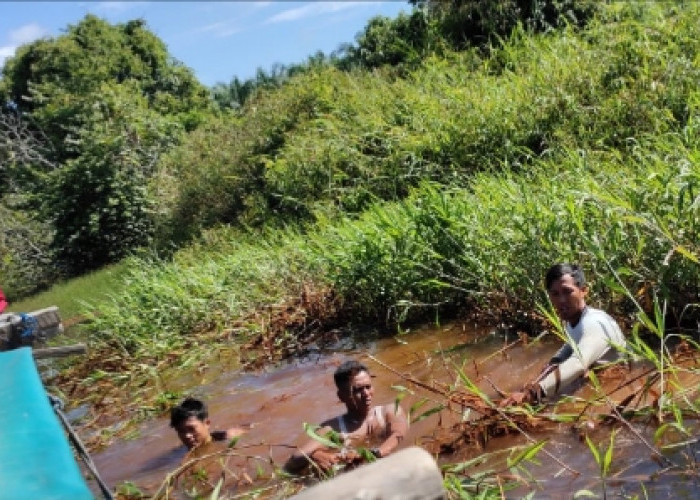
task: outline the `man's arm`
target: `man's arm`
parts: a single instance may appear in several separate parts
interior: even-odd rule
[[[405,437],[408,430],[408,421],[401,407],[394,404],[384,405],[384,413],[386,421],[387,431],[387,437],[377,449],[381,458],[386,456],[395,450]]]
[[[573,350],[575,353],[559,365],[560,388],[564,389],[577,378],[583,375],[590,366],[605,355],[610,348],[610,340],[598,321],[584,324],[584,329],[580,341]],[[554,372],[541,381],[540,386],[546,395],[550,396],[556,393],[556,377]]]

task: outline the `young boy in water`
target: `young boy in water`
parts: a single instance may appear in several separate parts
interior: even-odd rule
[[[245,433],[247,431],[240,427],[233,427],[223,431],[210,431],[210,421],[207,409],[203,402],[194,398],[188,397],[181,404],[171,409],[171,416],[170,425],[177,433],[183,444],[190,450],[191,450],[212,441],[228,441]]]

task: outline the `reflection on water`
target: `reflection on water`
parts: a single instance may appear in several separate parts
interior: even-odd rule
[[[295,446],[307,440],[302,423],[317,423],[344,412],[344,407],[337,399],[332,373],[341,362],[353,356],[365,363],[374,376],[375,400],[380,404],[393,401],[397,395],[396,385],[408,386],[413,392],[400,402],[406,410],[422,398],[435,396],[422,389],[410,387],[403,379],[375,362],[367,355],[371,355],[395,370],[427,383],[435,380],[456,385],[455,366],[459,367],[487,393],[495,394],[494,387],[510,392],[534,377],[559,346],[557,339],[529,345],[518,344],[499,353],[506,341],[488,329],[477,330],[456,323],[440,328],[425,328],[399,337],[370,341],[362,346],[309,356],[260,373],[223,372],[213,383],[191,389],[190,393],[208,402],[213,429],[223,429],[235,425],[250,425],[251,429],[235,446],[248,461],[283,464]],[[138,439],[117,442],[93,458],[104,479],[112,487],[125,481],[131,481],[147,493],[155,491],[168,473],[177,468],[186,454],[166,417],[143,424]],[[580,433],[573,430],[572,424],[561,423],[531,437],[536,440],[548,439],[546,449],[555,459],[542,453],[538,455],[540,465],[527,466],[540,488],[535,498],[571,498],[575,491],[586,489],[602,495],[597,466]],[[624,430],[618,433],[608,493],[641,494],[640,482],[644,481],[647,491],[658,495],[684,499],[685,491],[694,492],[694,482],[677,483],[668,475],[661,476],[655,483],[647,479],[662,467],[650,458],[651,450],[630,432]],[[417,444],[429,446],[438,428],[447,426],[458,418],[454,412],[444,411],[412,425],[404,445]],[[444,462],[456,462],[529,442],[522,434],[490,440],[483,451],[474,447],[459,450],[454,455],[440,458]],[[481,469],[504,469],[506,453],[482,465]],[[598,443],[608,443],[608,427],[591,431],[589,436]],[[654,428],[635,423],[638,433],[652,443]],[[512,492],[511,498],[518,498],[532,489]],[[690,445],[682,452],[696,454]],[[436,404],[428,402],[418,413]],[[572,474],[567,468],[577,471],[578,475]]]

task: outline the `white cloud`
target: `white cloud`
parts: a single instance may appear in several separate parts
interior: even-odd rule
[[[215,23],[203,26],[194,30],[195,33],[212,32],[219,30],[227,26],[228,25],[224,22],[217,22]]]
[[[22,26],[19,28],[10,32],[9,37],[10,42],[15,45],[20,45],[31,42],[49,33],[47,31],[36,23],[33,23]]]
[[[226,37],[241,31],[241,28],[235,25],[235,22],[228,20],[230,21],[223,21],[214,23],[197,28],[190,32],[191,34],[204,33],[212,33],[218,37]]]
[[[0,61],[4,61],[5,58],[11,57],[14,53],[16,49],[16,47],[12,46],[2,46],[4,47],[0,47]]]
[[[31,42],[48,34],[49,32],[34,22],[20,27],[14,30],[10,31],[8,37],[9,45],[0,46],[0,66],[2,66],[7,58],[12,57],[19,46]]]
[[[312,17],[328,13],[332,13],[357,7],[367,5],[367,2],[312,2],[300,7],[283,11],[267,19],[264,24],[268,24],[297,21],[305,18]]]

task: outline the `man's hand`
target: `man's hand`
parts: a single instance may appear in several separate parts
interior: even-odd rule
[[[322,471],[327,472],[332,469],[333,466],[341,461],[338,452],[334,450],[329,450],[324,448],[320,448],[311,453],[310,457],[314,462]]]
[[[502,400],[499,404],[499,408],[504,408],[509,406],[518,405],[528,401],[530,396],[529,392],[525,391],[516,391],[506,398]]]
[[[498,407],[503,408],[508,406],[524,404],[525,403],[539,403],[545,396],[545,395],[540,386],[536,383],[526,385],[523,390],[512,393],[511,395],[500,402]]]

